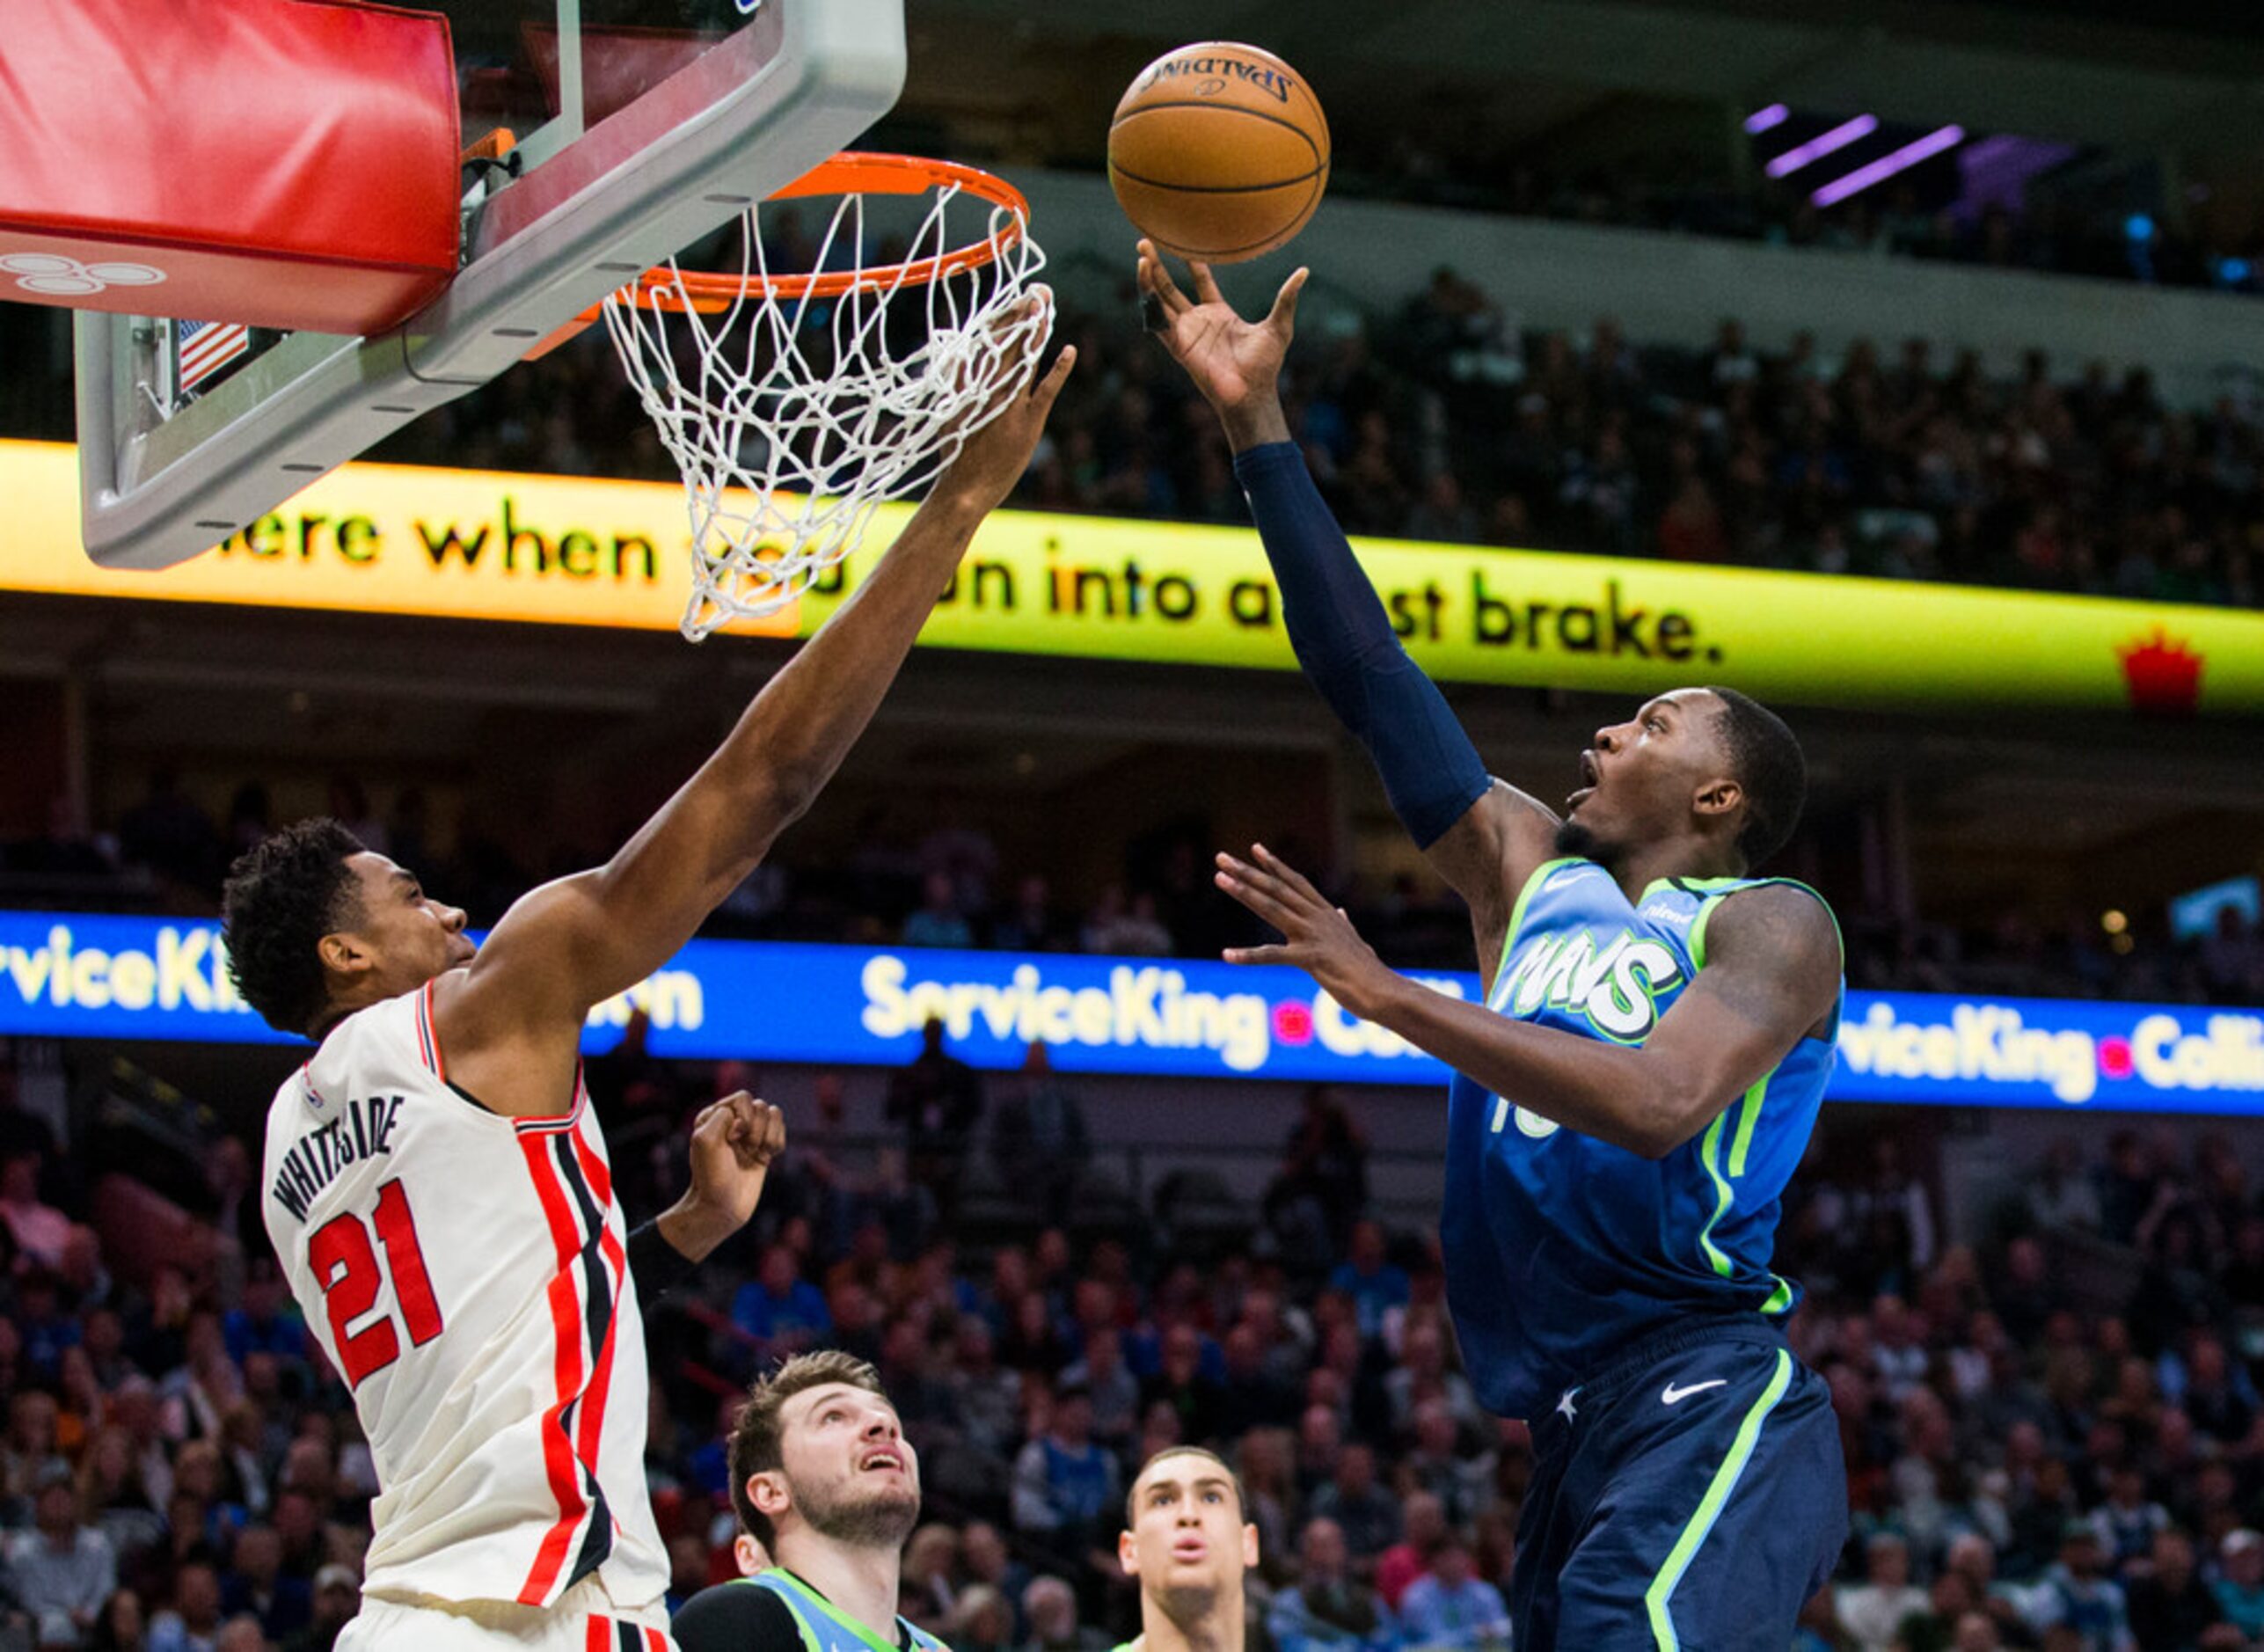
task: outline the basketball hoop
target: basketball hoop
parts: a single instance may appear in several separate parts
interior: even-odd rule
[[[804,270],[772,273],[761,205],[742,215],[741,270],[730,274],[658,267],[606,297],[601,309],[626,372],[683,477],[690,515],[694,591],[680,628],[693,641],[731,620],[776,612],[858,547],[877,504],[923,490],[1005,403],[1051,334],[1051,296],[1031,284],[1045,257],[1027,231],[1027,201],[1005,181],[960,163],[844,152],[770,197],[764,206],[816,197],[841,197]],[[868,262],[866,199],[932,196],[895,261]]]

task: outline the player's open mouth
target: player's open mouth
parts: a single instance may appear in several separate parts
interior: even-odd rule
[[[1579,760],[1582,786],[1567,796],[1566,808],[1567,815],[1575,809],[1599,788],[1601,778],[1600,764],[1592,749],[1582,749]]]
[[[902,1473],[904,1466],[901,1456],[893,1451],[880,1451],[867,1454],[859,1463],[859,1470],[884,1469]]]

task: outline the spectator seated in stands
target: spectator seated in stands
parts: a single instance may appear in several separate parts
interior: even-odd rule
[[[320,1567],[313,1578],[311,1615],[307,1624],[282,1642],[281,1652],[332,1652],[342,1629],[360,1607],[360,1583],[352,1568],[333,1562]]]
[[[5,1545],[6,1590],[28,1621],[33,1644],[41,1648],[80,1646],[119,1581],[116,1557],[107,1537],[82,1522],[76,1483],[69,1469],[58,1464],[44,1470],[34,1495],[34,1529],[11,1535]]]
[[[973,945],[973,930],[956,903],[957,891],[949,874],[932,871],[923,881],[923,903],[906,918],[901,937],[905,946],[964,949]]]
[[[310,1580],[284,1571],[281,1537],[273,1527],[254,1524],[237,1534],[223,1583],[223,1611],[230,1618],[247,1614],[256,1619],[268,1640],[281,1641],[307,1626],[313,1614],[313,1593]]]
[[[1377,1482],[1375,1449],[1362,1442],[1347,1442],[1339,1451],[1333,1475],[1315,1491],[1308,1506],[1311,1517],[1330,1521],[1338,1528],[1356,1571],[1364,1575],[1371,1572],[1378,1557],[1400,1537],[1399,1500]]]
[[[1193,1324],[1182,1322],[1172,1326],[1162,1336],[1155,1369],[1141,1385],[1143,1413],[1159,1403],[1168,1407],[1176,1418],[1180,1440],[1197,1443],[1215,1436],[1223,1403],[1223,1389],[1205,1368],[1208,1353],[1202,1335]]]
[[[1329,1276],[1329,1289],[1347,1295],[1355,1304],[1359,1331],[1364,1339],[1381,1336],[1389,1314],[1408,1304],[1411,1288],[1407,1273],[1389,1260],[1382,1225],[1369,1219],[1356,1224],[1352,1232],[1347,1258]]]
[[[1090,1399],[1094,1436],[1121,1451],[1136,1430],[1143,1407],[1143,1385],[1124,1363],[1121,1333],[1112,1326],[1100,1326],[1086,1333],[1084,1356],[1060,1372],[1063,1385],[1085,1389]]]
[[[1400,1611],[1404,1595],[1413,1583],[1431,1573],[1439,1553],[1452,1533],[1441,1500],[1427,1491],[1410,1492],[1402,1503],[1402,1537],[1379,1555],[1373,1578],[1377,1593],[1395,1613]]]
[[[1048,1575],[1032,1579],[1024,1590],[1020,1601],[1028,1627],[1021,1652],[1106,1652],[1110,1638],[1082,1625],[1076,1593],[1070,1584],[1060,1577]]]
[[[2124,1590],[2107,1574],[2106,1549],[2093,1524],[2077,1519],[2066,1524],[2059,1558],[2028,1598],[2027,1615],[2030,1626],[2041,1634],[2058,1629],[2072,1630],[2083,1652],[2133,1652]]]
[[[272,1256],[264,1255],[249,1261],[240,1305],[223,1316],[222,1326],[228,1356],[240,1366],[254,1353],[268,1353],[295,1369],[304,1364],[307,1349],[305,1326]]]
[[[2228,1533],[2219,1546],[2219,1572],[2210,1585],[2224,1619],[2251,1641],[2264,1639],[2264,1535],[2245,1526]]]
[[[1327,1518],[1315,1518],[1307,1524],[1300,1540],[1297,1583],[1276,1593],[1265,1623],[1276,1652],[1393,1652],[1399,1644],[1398,1627],[1389,1608],[1376,1593],[1350,1577],[1344,1532]]]
[[[1840,1627],[1853,1640],[1859,1652],[1892,1652],[1900,1643],[1905,1620],[1925,1614],[1930,1608],[1928,1593],[1911,1583],[1910,1546],[1900,1535],[1883,1531],[1872,1536],[1865,1545],[1866,1575],[1863,1583],[1840,1585],[1835,1592],[1835,1610]]]
[[[730,1315],[734,1325],[754,1341],[763,1360],[782,1360],[820,1345],[829,1340],[835,1327],[823,1291],[800,1276],[799,1261],[791,1248],[776,1243],[763,1252],[757,1277],[741,1287],[733,1298]]]
[[[2218,1600],[2199,1575],[2192,1541],[2182,1531],[2165,1530],[2155,1536],[2148,1565],[2136,1571],[2126,1589],[2129,1631],[2143,1652],[2153,1648],[2179,1648],[2201,1647],[2207,1632],[2225,1621]]]
[[[1507,1605],[1498,1587],[1475,1575],[1474,1559],[1467,1544],[1450,1536],[1435,1553],[1431,1571],[1410,1584],[1396,1613],[1402,1642],[1409,1648],[1466,1648],[1507,1646],[1510,1627]]]
[[[1092,1440],[1092,1403],[1090,1394],[1066,1381],[1058,1386],[1048,1408],[1048,1424],[1029,1441],[1016,1460],[1012,1495],[1012,1521],[1019,1531],[1038,1539],[1055,1555],[1080,1557],[1112,1534],[1105,1528],[1121,1505],[1120,1466],[1114,1456]]]
[[[172,1607],[157,1612],[150,1620],[146,1652],[219,1652],[219,1636],[223,1622],[221,1585],[215,1567],[202,1561],[194,1561],[180,1567],[174,1578]]]

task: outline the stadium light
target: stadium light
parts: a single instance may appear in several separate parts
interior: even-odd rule
[[[1768,162],[1764,170],[1771,179],[1782,179],[1814,161],[1868,136],[1879,127],[1877,116],[1866,113],[1850,120],[1810,140],[1777,156]]]
[[[1810,198],[1817,207],[1829,207],[1952,147],[1964,139],[1964,128],[1952,124],[1924,135],[1816,189]]]
[[[1749,135],[1757,135],[1783,123],[1789,116],[1789,110],[1784,103],[1776,103],[1756,111],[1746,118],[1743,124],[1745,131]]]

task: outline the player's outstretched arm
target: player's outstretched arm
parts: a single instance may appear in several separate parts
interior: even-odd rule
[[[1801,1037],[1828,1033],[1843,967],[1837,932],[1829,914],[1813,895],[1788,884],[1760,884],[1725,898],[1708,924],[1708,964],[1640,1046],[1625,1046],[1508,1019],[1483,1005],[1447,998],[1384,967],[1347,920],[1297,872],[1257,844],[1249,861],[1219,855],[1218,887],[1285,936],[1282,944],[1229,951],[1230,962],[1289,964],[1306,969],[1347,1012],[1387,1028],[1516,1105],[1581,1133],[1655,1159],[1694,1137],[1778,1064]]]
[[[486,1104],[506,1112],[555,1111],[588,1009],[642,980],[672,956],[761,859],[778,833],[808,808],[869,721],[981,523],[1019,479],[1076,356],[1066,348],[1047,374],[1017,378],[1009,406],[971,437],[875,569],[827,623],[757,694],[716,752],[606,865],[529,892],[507,912],[462,978],[443,989],[442,1035],[454,1071]]]
[[[1307,271],[1292,274],[1262,321],[1247,322],[1225,302],[1208,266],[1192,263],[1193,299],[1173,282],[1152,242],[1141,242],[1137,276],[1153,330],[1218,413],[1235,453],[1234,463],[1281,591],[1286,627],[1304,674],[1371,756],[1398,815],[1434,866],[1471,907],[1484,976],[1492,979],[1515,894],[1551,852],[1558,818],[1537,800],[1493,778],[1437,689],[1405,651],[1377,596],[1317,488],[1290,435],[1279,396],[1279,381]]]

